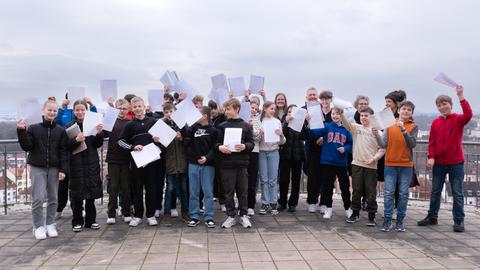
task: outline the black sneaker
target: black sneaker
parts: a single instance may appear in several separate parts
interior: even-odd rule
[[[277,204],[270,204],[271,214],[272,215],[277,215],[279,212],[277,208]]]
[[[349,223],[353,224],[354,223],[359,220],[359,211],[354,210],[352,214],[349,218],[347,218],[346,222]]]
[[[199,224],[199,220],[195,219],[191,219],[187,224],[188,227],[195,227]]]
[[[213,220],[207,220],[206,222],[205,220],[205,225],[209,228],[215,228],[216,226],[216,225]]]
[[[291,213],[296,212],[296,206],[289,206],[288,208],[288,212],[293,212]]]
[[[422,220],[418,221],[417,224],[418,226],[422,226],[437,225],[438,223],[438,222],[437,218],[434,218],[430,216],[428,216]]]
[[[464,225],[464,221],[455,221],[453,227],[453,231],[456,232],[464,232],[465,230]]]
[[[266,215],[270,210],[270,206],[267,204],[263,204],[260,209],[259,212],[259,214],[264,215]]]
[[[370,227],[373,227],[377,225],[375,215],[376,217],[375,213],[369,213],[368,216],[368,220],[366,225]]]
[[[287,209],[286,205],[279,204],[278,208],[276,209],[280,212],[281,212]]]

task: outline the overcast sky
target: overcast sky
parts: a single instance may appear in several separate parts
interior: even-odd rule
[[[211,86],[210,77],[222,72],[231,77],[243,76],[247,79],[251,73],[266,76],[265,88],[270,99],[278,92],[286,92],[289,103],[303,103],[306,89],[311,86],[321,89],[330,89],[340,98],[352,100],[358,93],[370,96],[374,109],[380,109],[384,103],[384,97],[390,90],[403,89],[421,112],[435,112],[434,97],[443,93],[454,95],[454,90],[434,82],[433,78],[441,71],[465,86],[465,95],[477,113],[480,100],[480,21],[479,17],[480,1],[416,1],[294,1],[156,0],[48,1],[0,0],[0,88],[2,97],[0,111],[15,110],[14,99],[35,96],[42,100],[51,95],[61,97],[68,86],[85,86],[89,96],[100,102],[99,79],[117,79],[120,96],[130,92],[145,96],[148,89],[159,89],[163,87],[159,79],[167,69],[173,69],[206,96]]]

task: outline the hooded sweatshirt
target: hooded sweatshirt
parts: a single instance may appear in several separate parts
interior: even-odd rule
[[[187,129],[185,140],[185,143],[187,147],[187,156],[188,162],[192,164],[199,165],[197,161],[200,157],[205,156],[207,160],[203,165],[208,166],[214,166],[215,146],[217,138],[217,131],[211,122],[204,126],[203,126],[197,122]]]
[[[319,129],[315,129],[311,130],[312,135],[318,137],[323,137],[323,142],[320,163],[330,165],[342,167],[347,167],[348,159],[348,153],[352,153],[352,137],[350,133],[343,125],[331,122],[325,124],[325,128]],[[340,146],[345,148],[345,152],[341,153],[337,150]]]

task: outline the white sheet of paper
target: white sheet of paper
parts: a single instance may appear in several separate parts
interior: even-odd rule
[[[336,107],[343,109],[343,110],[352,109],[354,108],[353,104],[350,102],[349,101],[338,98],[333,98],[333,106]]]
[[[219,106],[223,106],[223,103],[229,99],[228,89],[219,88],[214,90],[213,91],[213,98],[217,104]]]
[[[68,106],[69,109],[73,108],[73,105],[75,101],[83,99],[85,96],[85,88],[83,87],[68,87],[67,90],[68,95],[68,99],[70,102]]]
[[[447,76],[447,75],[442,72],[441,72],[433,79],[436,81],[442,84],[446,85],[450,87],[455,88],[459,85],[458,84]]]
[[[163,90],[155,89],[150,89],[152,90],[148,90],[148,103],[152,112],[161,111],[163,111],[163,98],[164,92]]]
[[[148,132],[153,136],[157,136],[160,138],[160,142],[163,146],[168,147],[168,146],[175,138],[177,134],[178,133],[169,126],[161,119],[159,119],[150,129]]]
[[[255,75],[251,75],[250,78],[249,88],[252,94],[260,94],[260,91],[264,89],[264,77]]]
[[[383,110],[376,113],[371,117],[372,124],[372,128],[375,128],[379,130],[383,130],[395,124],[396,119],[395,118],[393,113],[390,108],[384,108]]]
[[[178,81],[179,79],[175,71],[171,71],[167,70],[164,74],[160,79],[160,80],[163,84],[169,86],[173,91],[172,87],[174,87]]]
[[[42,116],[42,105],[40,104],[39,103],[37,98],[29,98],[25,99],[17,100],[17,105],[16,103],[17,111],[17,120],[23,119],[26,123],[28,125],[37,124],[35,123],[40,123],[43,121]]]
[[[247,89],[246,90],[245,82],[243,77],[236,77],[234,78],[230,78],[228,79],[230,87],[230,91],[234,92],[233,93],[233,96],[244,96]]]
[[[268,119],[264,119],[262,122],[262,126],[264,134],[264,141],[267,143],[272,143],[279,142],[280,140],[280,136],[275,133],[276,130],[281,128],[276,121]]]
[[[176,106],[177,110],[172,114],[172,120],[176,123],[179,128],[183,128],[187,123],[190,127],[192,125],[199,120],[202,116],[202,115],[191,100],[187,99],[181,102]]]
[[[211,77],[212,84],[212,88],[215,89],[220,89],[220,88],[224,89],[228,89],[228,85],[226,76],[224,76],[226,75],[222,73]]]
[[[239,115],[244,121],[248,123],[250,120],[250,109],[251,111],[250,103],[248,102],[243,102],[242,100],[241,105]]]
[[[102,121],[103,123],[103,130],[111,132],[113,128],[117,118],[118,118],[119,110],[115,108],[108,106],[105,110]]]
[[[144,167],[153,162],[159,159],[160,159],[161,150],[153,143],[151,143],[144,146],[143,147],[141,151],[132,151],[131,154],[134,161],[137,167],[137,168]]]
[[[176,83],[175,88],[178,90],[176,90],[179,94],[184,93],[186,94],[186,99],[188,99],[190,100],[197,95],[197,90],[190,85],[189,83],[182,79]]]
[[[318,102],[310,103],[311,102],[307,103],[307,109],[309,116],[310,114],[309,128],[312,129],[324,128],[324,119],[322,110],[321,106]]]
[[[117,81],[115,80],[101,80],[100,83],[100,87],[102,99],[104,102],[108,102],[108,100],[111,96],[114,100],[116,100],[118,95],[117,90]]]
[[[85,111],[85,116],[83,122],[83,130],[84,136],[96,135],[97,134],[96,127],[97,125],[102,123],[103,121],[103,115],[100,113],[93,112],[89,111]]]
[[[235,145],[240,144],[241,144],[242,130],[241,128],[227,128],[225,129],[223,145],[227,145],[230,151],[235,152],[239,152],[235,150]]]
[[[298,132],[301,132],[302,129],[304,124],[307,113],[307,110],[303,109],[304,108],[292,107],[292,118],[287,126],[294,130]]]

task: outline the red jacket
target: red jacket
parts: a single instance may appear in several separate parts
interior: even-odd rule
[[[464,158],[462,145],[462,141],[464,126],[469,122],[472,117],[472,110],[468,102],[465,99],[460,102],[462,108],[463,114],[452,113],[446,117],[440,116],[433,121],[431,126],[428,150],[428,159],[435,159],[435,164],[444,165],[452,165],[464,162]]]

